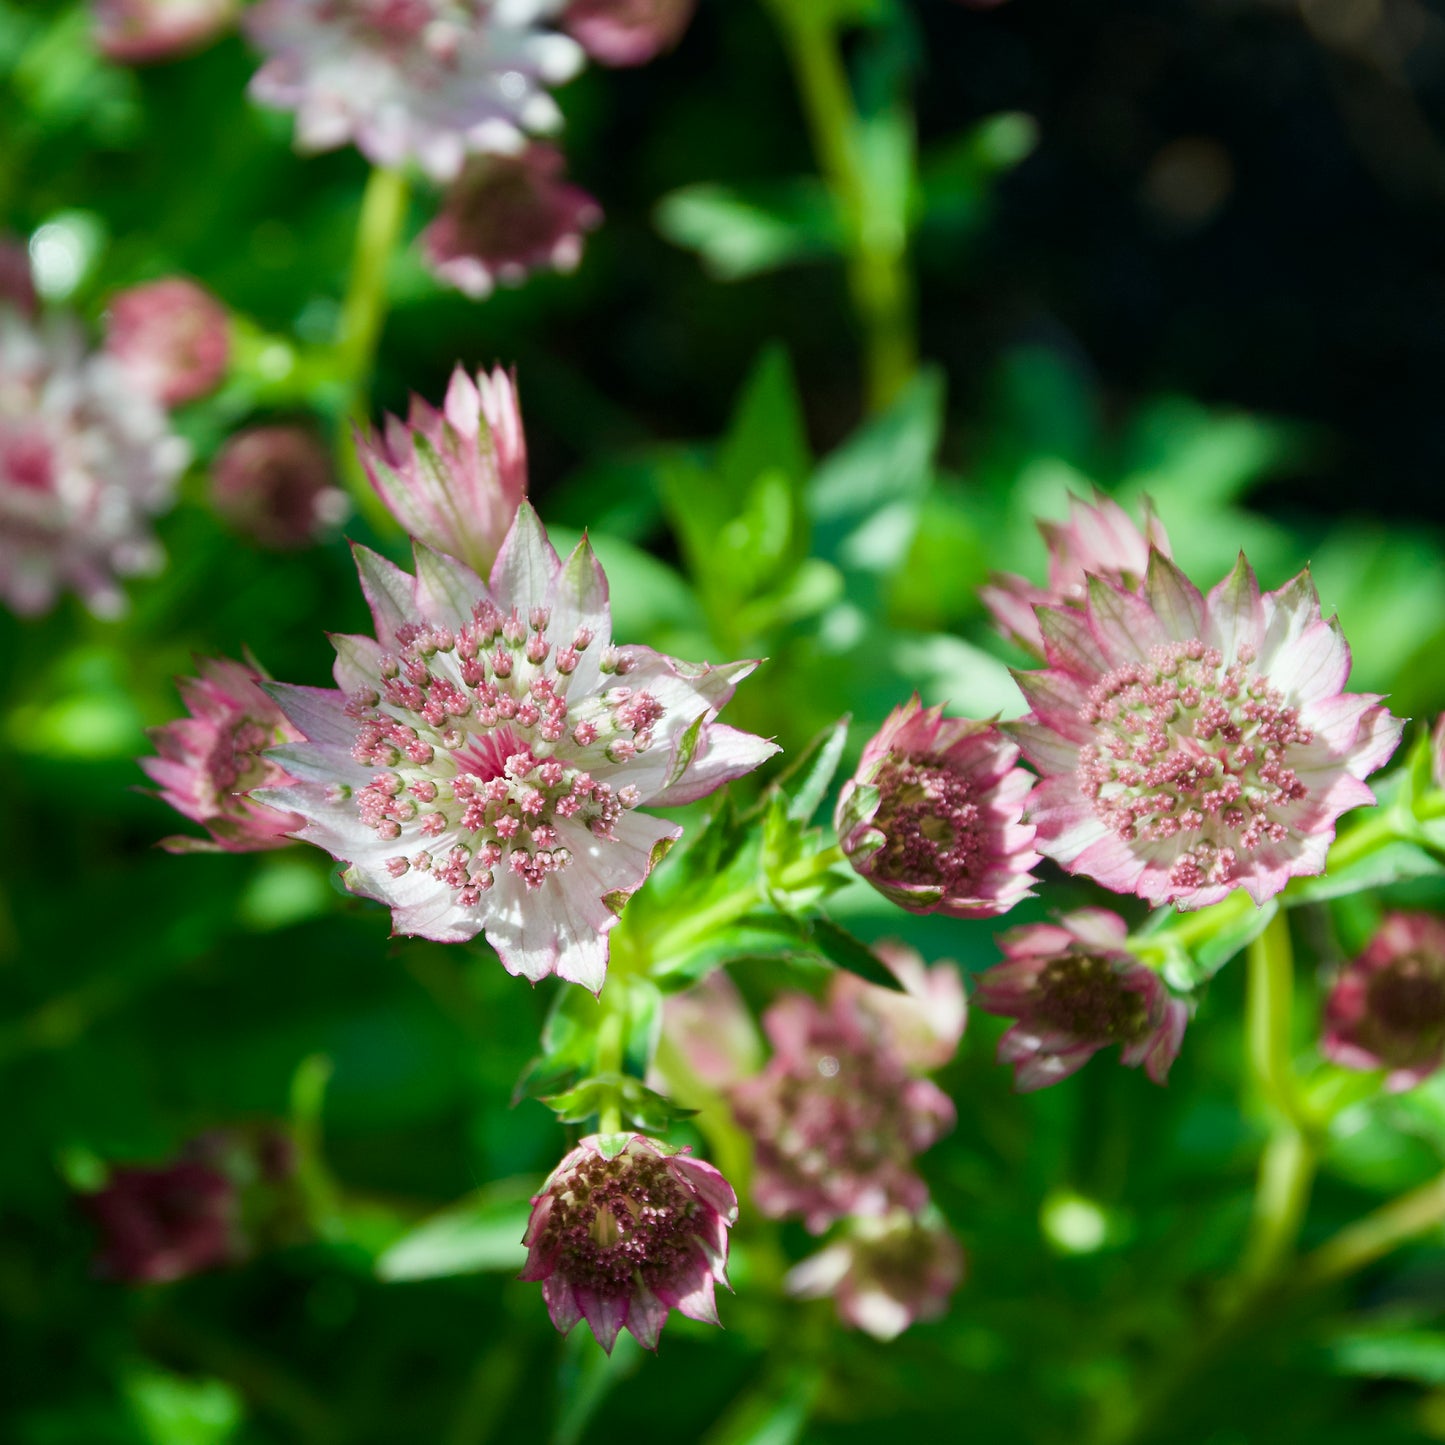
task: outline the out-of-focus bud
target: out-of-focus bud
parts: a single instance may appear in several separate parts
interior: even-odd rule
[[[1125,920],[1106,910],[1086,909],[1063,916],[1057,924],[1025,925],[999,938],[1006,960],[982,974],[973,1002],[985,1011],[1019,1020],[1000,1040],[999,1061],[1015,1064],[1016,1088],[1028,1092],[1059,1081],[1080,1069],[1095,1052],[1116,1043],[1122,1047],[1121,1062],[1134,1068],[1142,1064],[1155,1083],[1163,1084],[1180,1047],[1188,1016],[1187,1004],[1173,997],[1158,974],[1127,953]]]
[[[593,59],[606,66],[629,67],[645,64],[677,44],[692,19],[696,0],[570,0],[561,22]]]
[[[0,234],[0,309],[8,305],[27,317],[33,317],[38,309],[38,299],[34,284],[28,249],[24,242],[11,236]]]
[[[226,373],[230,355],[230,319],[224,306],[206,290],[185,278],[171,277],[122,291],[113,298],[108,309],[105,350],[123,366],[135,387],[169,408],[208,394],[218,386]]]
[[[725,1284],[729,1229],[738,1216],[736,1194],[717,1169],[659,1141],[640,1134],[611,1134],[586,1137],[560,1162],[536,1197],[524,1241],[530,1252],[521,1279],[540,1282],[552,1322],[564,1334],[585,1317],[601,1347],[610,1353],[620,1329],[627,1328],[645,1348],[654,1349],[671,1308],[691,1318],[716,1324],[715,1284]]]
[[[566,180],[564,155],[550,144],[534,143],[518,155],[474,156],[446,194],[441,212],[420,236],[427,265],[439,279],[475,298],[486,297],[497,284],[518,285],[533,271],[549,267],[562,272],[574,270],[582,258],[584,233],[601,224],[602,210],[589,194]]]
[[[1395,1092],[1414,1087],[1437,1070],[1445,1059],[1445,921],[1425,913],[1394,913],[1388,916],[1364,952],[1341,973],[1326,1002],[1322,1052],[1336,1063],[1358,1070],[1389,1069],[1386,1087]]]
[[[283,550],[310,546],[341,522],[349,514],[349,500],[335,484],[331,455],[308,427],[283,424],[251,427],[233,435],[218,452],[211,473],[211,500],[216,511],[229,525],[267,547]]]
[[[725,971],[718,969],[689,991],[665,997],[662,1030],[668,1047],[676,1053],[686,1071],[709,1090],[724,1090],[757,1072],[762,1062],[762,1042],[744,1000]],[[667,1081],[658,1076],[653,1085],[662,1091]]]
[[[237,0],[93,0],[93,35],[97,48],[110,59],[125,64],[138,65],[161,61],[199,50],[232,26],[238,11]]]

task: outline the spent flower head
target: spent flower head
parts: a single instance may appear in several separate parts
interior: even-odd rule
[[[581,260],[584,233],[600,224],[603,212],[589,193],[565,180],[565,158],[556,147],[535,141],[518,155],[473,157],[446,193],[440,213],[423,232],[420,240],[427,265],[439,279],[474,298],[484,298],[498,285],[517,286],[533,271],[549,268],[564,272],[574,270]]]
[[[540,1282],[552,1323],[564,1334],[583,1318],[608,1353],[624,1327],[646,1348],[655,1349],[670,1309],[704,1322],[718,1324],[714,1286],[727,1283],[728,1229],[737,1221],[737,1196],[718,1170],[678,1149],[641,1134],[616,1134],[585,1137],[559,1164],[536,1197],[524,1240],[529,1252],[521,1279]]]
[[[848,1220],[842,1236],[790,1270],[784,1281],[785,1291],[798,1298],[833,1297],[838,1318],[846,1325],[886,1342],[895,1338],[916,1321],[942,1317],[964,1273],[964,1252],[934,1208],[930,1207],[917,1216],[899,1209],[881,1217]]]
[[[216,851],[260,851],[288,845],[288,834],[305,825],[302,816],[272,808],[248,796],[253,789],[292,781],[284,769],[265,755],[267,749],[302,736],[259,685],[267,677],[256,665],[221,659],[199,659],[199,677],[176,679],[189,716],[149,731],[159,756],[140,760],[140,766],[158,787],[160,797],[184,816],[206,827],[211,843],[185,835],[164,839],[161,845],[171,852]]]
[[[811,1232],[820,1233],[835,1220],[851,1215],[878,1216],[897,1208],[916,1212],[927,1202],[927,1190],[912,1161],[952,1127],[956,1116],[952,1102],[934,1084],[911,1073],[889,1014],[871,1008],[866,990],[881,993],[841,972],[835,976],[824,1004],[802,994],[784,995],[768,1008],[762,1021],[775,1053],[762,1073],[732,1088],[733,1111],[758,1144],[754,1202],[769,1217],[801,1216]]]
[[[593,59],[606,66],[627,67],[645,64],[677,44],[690,22],[695,9],[696,0],[568,0],[561,23],[582,45]]]
[[[1322,1051],[1330,1060],[1349,1068],[1363,1070],[1388,1069],[1386,1087],[1394,1092],[1412,1088],[1440,1068],[1445,1059],[1445,921],[1431,914],[1398,912],[1388,915],[1367,948],[1340,974],[1326,1002]]]
[[[375,618],[376,637],[336,636],[338,690],[275,685],[271,691],[305,739],[272,755],[301,781],[262,793],[263,800],[308,819],[300,835],[348,863],[346,886],[391,906],[395,931],[443,941],[466,941],[482,930],[509,971],[536,980],[552,972],[597,991],[605,978],[609,933],[625,903],[681,829],[636,810],[694,801],[757,766],[777,749],[772,743],[717,723],[715,715],[756,662],[693,666],[642,647],[613,644],[605,576],[585,539],[563,564],[529,504],[523,504],[492,569],[489,585],[459,562],[418,544],[415,577],[362,548],[355,549],[363,587]]]
[[[135,388],[113,357],[86,353],[80,330],[68,318],[33,324],[11,308],[0,305],[0,599],[21,614],[48,611],[63,588],[74,589],[96,615],[113,616],[125,609],[118,578],[157,571],[165,559],[151,529],[150,517],[169,506],[190,452],[184,442],[170,432],[165,414],[153,400]]]
[[[351,141],[377,166],[397,167],[413,159],[432,179],[445,183],[457,178],[468,154],[516,152],[530,133],[555,129],[561,116],[545,87],[567,80],[581,67],[583,52],[571,38],[540,26],[556,5],[549,0],[261,0],[245,17],[246,34],[268,58],[251,82],[251,95],[260,103],[297,113],[296,145],[304,151],[326,151]]]
[[[1118,892],[1185,909],[1206,907],[1242,887],[1259,904],[1279,892],[1292,876],[1322,873],[1339,814],[1375,799],[1363,780],[1391,757],[1402,729],[1377,696],[1344,693],[1351,655],[1335,619],[1324,620],[1309,571],[1264,596],[1245,558],[1205,597],[1166,556],[1155,551],[1142,594],[1091,576],[1087,606],[1039,609],[1049,668],[1015,676],[1033,711],[1027,720],[1007,726],[1043,777],[1027,805],[1040,852]]]
[[[1034,828],[1023,821],[1024,802],[1034,779],[1018,766],[1019,748],[990,723],[944,718],[942,705],[924,710],[918,695],[896,708],[864,750],[856,775],[843,786],[835,819],[842,846],[856,871],[892,901],[914,913],[939,912],[959,918],[987,917],[1006,912],[1031,892],[1031,870],[1040,858],[1032,849]]]
[[[1118,1044],[1124,1065],[1142,1066],[1156,1083],[1163,1084],[1180,1047],[1188,1016],[1187,1004],[1172,996],[1161,977],[1127,952],[1127,924],[1107,910],[1085,909],[1062,916],[1055,924],[1026,925],[1008,932],[998,939],[1006,960],[982,973],[973,1002],[985,1011],[1019,1020],[1000,1039],[998,1060],[1015,1065],[1015,1087],[1028,1092],[1057,1082],[1079,1070],[1097,1050]]]
[[[124,64],[138,65],[161,61],[199,50],[232,26],[239,8],[236,0],[92,0],[93,36],[97,47],[107,58]]]
[[[218,387],[226,372],[230,356],[230,321],[226,309],[215,297],[194,282],[181,277],[171,277],[124,290],[113,297],[108,308],[105,350],[121,364],[135,387],[168,408],[205,395]]]
[[[1143,502],[1144,524],[1140,529],[1116,501],[1097,491],[1091,503],[1071,495],[1067,523],[1038,522],[1048,549],[1048,585],[1041,588],[1014,574],[997,574],[979,593],[1002,634],[1039,658],[1046,648],[1034,607],[1083,607],[1088,599],[1087,575],[1102,576],[1132,591],[1141,591],[1152,548],[1168,557],[1172,553],[1166,532],[1147,499]]]
[[[527,486],[526,447],[514,375],[498,367],[473,378],[459,365],[453,372],[441,411],[413,396],[407,423],[388,415],[382,434],[363,436],[358,443],[359,456],[375,490],[405,531],[416,541],[459,560],[481,575],[488,573],[525,497]]]

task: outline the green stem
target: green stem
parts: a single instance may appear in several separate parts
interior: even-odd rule
[[[1305,1288],[1338,1280],[1367,1267],[1399,1247],[1422,1234],[1445,1225],[1445,1173],[1425,1185],[1394,1200],[1352,1225],[1347,1226],[1301,1261],[1297,1276],[1300,1287]]]
[[[598,1030],[595,1058],[595,1072],[601,1078],[617,1078],[621,1075],[623,1059],[625,1009],[604,1001],[605,1013]],[[621,1094],[614,1086],[607,1095],[599,1113],[599,1132],[605,1134],[621,1132],[622,1126]]]
[[[363,426],[369,421],[368,394],[378,344],[388,305],[387,272],[405,220],[409,185],[401,170],[372,169],[362,199],[348,288],[341,308],[335,352],[337,372],[345,391],[345,415],[349,426]],[[395,523],[369,484],[349,436],[342,439],[340,453],[343,474],[362,514],[385,534],[395,530]]]
[[[868,401],[871,410],[884,409],[917,369],[917,353],[911,284],[906,264],[907,230],[890,217],[888,205],[876,204],[859,151],[861,126],[840,49],[837,18],[831,7],[814,0],[770,0],[770,7],[783,38],[795,76],[818,161],[846,229],[849,248],[848,284],[865,334]]]

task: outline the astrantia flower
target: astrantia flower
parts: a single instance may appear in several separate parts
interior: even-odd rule
[[[553,1325],[564,1334],[585,1317],[601,1347],[610,1353],[619,1331],[626,1327],[645,1348],[654,1349],[671,1308],[691,1318],[716,1325],[715,1284],[726,1284],[727,1232],[738,1216],[736,1194],[717,1169],[655,1139],[637,1133],[586,1137],[561,1161],[535,1199],[524,1241],[530,1251],[521,1279],[540,1282]]]
[[[265,676],[256,667],[227,660],[201,659],[198,678],[178,678],[177,685],[190,716],[150,730],[149,735],[160,756],[140,759],[140,766],[160,788],[159,796],[184,816],[204,826],[213,842],[182,836],[165,839],[161,845],[171,852],[267,850],[289,844],[288,834],[304,826],[305,818],[264,805],[247,795],[253,788],[278,786],[292,780],[284,769],[265,755],[265,750],[302,736],[259,685]]]
[[[933,1083],[913,1075],[898,1051],[890,1023],[861,1003],[858,989],[841,973],[836,975],[825,1005],[803,994],[784,995],[767,1010],[762,1021],[776,1052],[761,1075],[733,1087],[732,1100],[738,1119],[757,1141],[757,1167],[753,1196],[759,1208],[772,1218],[798,1214],[815,1234],[847,1215],[878,1216],[898,1207],[915,1212],[927,1202],[927,1188],[913,1168],[913,1159],[945,1133],[956,1119],[952,1102]]]
[[[357,450],[372,485],[405,531],[418,542],[462,561],[479,574],[487,574],[527,492],[526,448],[514,377],[498,366],[490,375],[480,371],[474,381],[460,366],[454,370],[441,412],[414,396],[407,423],[388,416],[382,435],[361,437]]]
[[[346,518],[351,506],[345,493],[337,486],[330,452],[307,426],[279,424],[246,428],[230,437],[217,455],[211,470],[211,499],[217,513],[231,526],[267,547],[282,550],[311,545]]]
[[[114,616],[125,606],[116,578],[156,571],[164,559],[148,520],[169,505],[189,453],[185,443],[170,433],[164,411],[131,385],[117,361],[102,355],[86,355],[79,331],[65,321],[33,326],[11,308],[0,306],[0,598],[19,613],[38,613],[50,608],[61,588],[73,588],[97,615]]]
[[[508,970],[534,980],[553,972],[597,991],[605,976],[609,933],[626,901],[681,829],[637,811],[639,806],[689,803],[752,769],[777,750],[772,743],[716,723],[715,715],[756,662],[693,666],[644,648],[612,645],[606,579],[585,540],[563,565],[530,505],[524,503],[491,572],[489,586],[458,561],[417,545],[415,578],[359,547],[358,568],[375,619],[377,638],[337,637],[339,691],[278,685],[270,690],[308,741],[278,749],[274,757],[303,782],[260,795],[309,819],[300,835],[348,863],[347,887],[391,905],[395,931],[445,941],[467,940],[482,930]]]
[[[235,0],[93,0],[93,35],[97,48],[110,59],[134,66],[166,59],[198,50],[231,26],[238,8]]]
[[[178,276],[124,290],[112,299],[108,311],[105,350],[121,364],[136,387],[168,408],[212,392],[225,375],[230,355],[230,322],[225,307],[199,285]]]
[[[1396,913],[1389,915],[1364,952],[1343,971],[1327,999],[1322,1052],[1336,1063],[1357,1070],[1390,1069],[1385,1085],[1394,1092],[1412,1088],[1440,1068],[1445,1059],[1445,920],[1424,913]]]
[[[396,167],[413,158],[435,181],[455,180],[468,154],[515,152],[527,134],[556,128],[561,116],[545,87],[569,79],[582,64],[582,50],[571,38],[539,28],[538,22],[556,7],[550,0],[262,0],[245,15],[246,34],[269,57],[251,82],[251,95],[263,104],[296,112],[298,148],[320,152],[353,141],[374,165]]]
[[[897,941],[884,941],[874,945],[874,953],[900,983],[901,991],[874,986],[849,973],[840,972],[832,982],[833,995],[876,1019],[889,1046],[910,1069],[928,1071],[942,1067],[954,1057],[966,1026],[967,1002],[960,973],[953,961],[941,960],[930,968],[915,950]]]
[[[1043,776],[1027,807],[1041,853],[1115,891],[1186,909],[1207,906],[1240,887],[1261,904],[1295,876],[1322,873],[1338,815],[1375,798],[1362,780],[1391,757],[1403,726],[1373,696],[1343,693],[1351,658],[1335,619],[1324,620],[1309,572],[1263,597],[1245,559],[1205,598],[1166,557],[1154,552],[1142,597],[1100,578],[1090,578],[1087,608],[1041,608],[1039,614],[1050,668],[1015,676],[1033,711],[1027,721],[1007,726]]]
[[[944,718],[942,706],[924,710],[917,695],[896,709],[864,750],[857,773],[842,789],[835,818],[840,840],[856,871],[898,905],[915,913],[940,912],[965,919],[1005,913],[1030,892],[1030,870],[1040,859],[1032,849],[1033,827],[1023,822],[1023,805],[1034,778],[1016,765],[1019,749],[989,723]]]
[[[1087,574],[1098,575],[1136,592],[1141,591],[1152,547],[1167,557],[1172,555],[1167,534],[1148,501],[1144,502],[1144,525],[1141,530],[1118,503],[1098,492],[1091,504],[1071,495],[1068,523],[1038,522],[1048,548],[1048,586],[1041,589],[1015,574],[998,574],[979,593],[1003,635],[1040,658],[1044,656],[1044,642],[1034,608],[1039,605],[1081,607],[1088,601]]]
[[[569,0],[561,22],[595,60],[607,66],[626,67],[645,64],[677,43],[691,20],[696,0]]]
[[[1009,931],[998,940],[1007,960],[983,973],[973,1000],[984,1011],[1019,1020],[1000,1039],[999,1061],[1015,1065],[1015,1087],[1026,1092],[1058,1082],[1078,1070],[1098,1049],[1120,1044],[1122,1064],[1143,1067],[1155,1082],[1163,1084],[1181,1043],[1188,1016],[1187,1005],[1172,996],[1160,977],[1126,951],[1127,927],[1123,919],[1106,910],[1086,909],[1063,916],[1057,924],[1028,925]]]
[[[440,215],[422,232],[421,243],[429,269],[440,279],[476,299],[488,296],[496,284],[517,285],[532,271],[548,267],[564,272],[575,269],[581,258],[584,232],[599,225],[603,212],[590,194],[564,180],[565,162],[561,152],[548,144],[534,143],[519,155],[474,157],[447,192]]]
[[[784,1281],[786,1292],[800,1298],[833,1297],[838,1317],[847,1325],[885,1341],[893,1340],[915,1321],[938,1318],[946,1312],[949,1299],[963,1277],[964,1253],[935,1210],[930,1208],[918,1216],[897,1210],[881,1218],[849,1220],[845,1235],[789,1271]]]

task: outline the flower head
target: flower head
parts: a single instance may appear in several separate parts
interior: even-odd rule
[[[1172,996],[1160,977],[1126,951],[1127,925],[1108,910],[1085,909],[1061,917],[1057,924],[1028,925],[1009,931],[999,939],[1006,960],[982,974],[973,1002],[985,1011],[1019,1020],[1000,1039],[999,1061],[1014,1064],[1016,1088],[1026,1092],[1058,1082],[1080,1069],[1096,1051],[1117,1043],[1122,1048],[1121,1063],[1144,1067],[1152,1080],[1163,1085],[1181,1044],[1188,1015],[1187,1005]]]
[[[1341,973],[1327,1000],[1322,1050],[1329,1059],[1346,1067],[1361,1070],[1389,1069],[1386,1086],[1393,1092],[1413,1088],[1445,1063],[1445,920],[1424,913],[1392,913],[1387,918],[1364,952]]]
[[[1041,589],[1015,574],[998,574],[979,592],[1002,634],[1036,656],[1043,657],[1045,646],[1034,607],[1083,607],[1088,597],[1087,575],[1101,576],[1133,592],[1141,591],[1152,548],[1170,557],[1169,538],[1147,499],[1144,503],[1144,527],[1137,527],[1124,509],[1109,497],[1097,492],[1092,503],[1071,495],[1068,523],[1038,522],[1048,548],[1048,586]]]
[[[211,468],[211,499],[217,513],[231,526],[267,547],[282,550],[311,545],[347,516],[350,504],[344,492],[337,487],[330,453],[309,428],[291,423],[249,427],[231,435],[219,452]]]
[[[151,399],[135,389],[112,357],[85,354],[80,332],[66,320],[34,326],[12,309],[0,306],[0,598],[21,614],[47,611],[62,588],[73,588],[97,615],[114,616],[125,608],[117,578],[158,570],[164,556],[151,531],[149,517],[168,507],[189,454],[185,443],[169,432],[165,415]]]
[[[944,718],[942,706],[924,710],[917,695],[896,709],[864,750],[857,773],[842,789],[835,820],[843,847],[856,871],[894,902],[914,913],[940,912],[965,919],[1005,913],[1030,892],[1030,870],[1040,859],[1032,849],[1033,827],[1023,822],[1023,806],[1034,779],[1016,764],[1019,749],[989,723]]]
[[[1324,620],[1308,571],[1263,597],[1245,559],[1205,597],[1157,550],[1150,561],[1143,595],[1091,576],[1087,607],[1038,610],[1050,667],[1042,672],[1015,674],[1033,714],[1008,728],[1043,776],[1027,805],[1040,852],[1114,890],[1185,909],[1207,906],[1241,887],[1259,904],[1280,891],[1291,876],[1321,873],[1340,813],[1375,799],[1363,779],[1390,758],[1402,729],[1376,696],[1344,693],[1351,655],[1335,619]]]
[[[788,1293],[800,1298],[833,1297],[838,1317],[847,1325],[886,1342],[894,1339],[914,1322],[942,1317],[964,1271],[964,1252],[932,1207],[917,1216],[900,1210],[881,1217],[849,1220],[844,1235],[790,1270],[783,1283]]]
[[[942,1067],[953,1059],[966,1026],[967,1003],[960,972],[951,960],[941,960],[930,968],[915,950],[897,941],[881,941],[872,950],[902,987],[898,990],[873,986],[851,973],[840,972],[831,983],[832,992],[847,1007],[860,1010],[875,1020],[887,1045],[909,1069],[927,1071]]]
[[[273,787],[292,780],[284,769],[264,755],[267,748],[302,738],[260,686],[265,676],[256,666],[227,660],[200,659],[199,677],[176,680],[189,716],[149,731],[160,756],[140,759],[140,766],[159,787],[161,798],[186,817],[206,827],[211,843],[183,835],[163,840],[162,846],[171,852],[268,850],[289,844],[289,834],[305,824],[299,815],[274,809],[248,795],[261,786]]]
[[[916,1212],[927,1202],[927,1188],[913,1168],[913,1159],[951,1128],[956,1116],[951,1101],[932,1083],[913,1074],[899,1051],[890,1018],[869,1008],[861,986],[840,972],[834,979],[825,1005],[803,994],[784,995],[767,1010],[762,1023],[776,1051],[763,1073],[732,1088],[734,1111],[757,1142],[756,1204],[771,1218],[798,1214],[815,1234],[847,1215],[879,1216],[897,1207]]]
[[[758,1071],[762,1063],[762,1043],[756,1025],[738,989],[724,969],[717,969],[688,991],[669,995],[664,999],[662,1031],[669,1044],[685,1062],[688,1071],[707,1089],[724,1090]],[[648,1082],[660,1092],[665,1091],[667,1081],[659,1074]]]
[[[482,575],[489,571],[528,489],[526,448],[514,376],[498,367],[473,379],[459,366],[454,370],[441,412],[414,396],[407,423],[388,416],[382,435],[361,438],[358,453],[375,490],[403,528],[418,542],[462,561]]]
[[[220,302],[198,285],[178,276],[121,291],[110,302],[105,350],[122,365],[134,385],[165,407],[172,407],[212,392],[225,375],[230,355],[229,316]]]
[[[411,159],[439,183],[455,180],[469,154],[514,152],[523,145],[526,133],[555,129],[561,117],[545,87],[569,79],[583,63],[580,47],[566,36],[537,27],[552,6],[545,0],[263,0],[246,14],[245,31],[268,58],[251,82],[251,95],[261,103],[297,113],[297,144],[303,151],[325,151],[351,141],[377,166],[396,167]]]
[[[602,211],[591,195],[564,180],[565,162],[561,152],[549,144],[533,143],[516,156],[475,156],[448,190],[440,213],[420,236],[428,266],[438,278],[477,299],[488,295],[496,284],[519,285],[531,271],[547,267],[562,271],[574,270],[581,258],[584,232],[601,224]]]
[[[530,1251],[521,1279],[540,1282],[553,1325],[564,1334],[585,1317],[601,1347],[610,1353],[619,1331],[626,1327],[644,1347],[654,1350],[670,1309],[704,1322],[717,1324],[715,1284],[726,1284],[727,1232],[737,1217],[737,1196],[717,1169],[661,1142],[637,1133],[585,1137],[559,1164],[535,1199],[524,1241]]]
[[[391,905],[395,931],[445,941],[464,941],[483,931],[509,971],[535,980],[552,972],[597,991],[605,978],[608,930],[680,829],[636,810],[694,801],[757,766],[777,749],[772,743],[716,723],[716,714],[756,662],[693,666],[644,648],[612,645],[606,579],[585,540],[561,563],[530,504],[523,504],[485,584],[463,564],[418,544],[415,578],[360,547],[356,557],[378,637],[337,637],[336,691],[276,685],[271,691],[306,740],[273,754],[301,783],[264,792],[262,799],[308,819],[300,835],[348,863],[347,887]]]
[[[645,64],[678,43],[691,20],[696,0],[569,0],[561,23],[583,46],[592,58],[606,66],[627,67]]]
[[[97,48],[110,59],[126,64],[137,65],[164,60],[200,49],[232,25],[237,11],[237,0],[93,0],[93,35]]]

